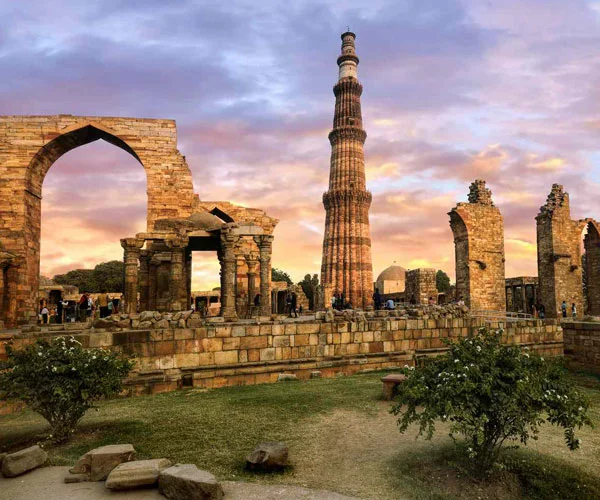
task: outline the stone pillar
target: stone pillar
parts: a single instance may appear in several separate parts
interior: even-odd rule
[[[270,294],[271,282],[271,264],[272,244],[274,237],[271,235],[263,235],[255,237],[255,241],[259,247],[260,275],[260,292],[261,296],[260,313],[263,316],[271,316],[271,298]]]
[[[239,240],[239,236],[232,234],[226,230],[222,230],[221,235],[221,248],[218,254],[221,265],[221,316],[232,320],[237,318],[236,307],[235,282],[236,280],[236,264],[235,243]]]
[[[526,313],[527,313],[527,299],[526,286],[524,283],[521,287],[521,297],[523,312]]]
[[[140,312],[150,310],[149,307],[150,287],[149,284],[149,265],[150,255],[147,250],[141,250],[139,259],[140,261],[139,277],[140,299]]]
[[[167,245],[170,250],[171,254],[170,281],[170,305],[169,309],[172,311],[179,311],[187,309],[187,281],[185,269],[185,260],[186,248],[188,243],[187,239],[177,239],[175,240],[167,240]]]
[[[125,276],[125,295],[125,308],[124,312],[130,314],[135,314],[137,307],[138,281],[138,270],[140,251],[145,241],[135,238],[126,238],[121,240],[121,244],[124,250]]]
[[[259,261],[259,257],[257,253],[252,253],[246,256],[246,261],[248,268],[247,277],[248,275],[248,315],[250,318],[254,305],[254,299],[257,293],[256,286],[256,277],[258,269]]]
[[[158,262],[151,257],[149,260],[149,283],[148,310],[155,311],[157,306],[156,300],[157,294],[157,272]]]

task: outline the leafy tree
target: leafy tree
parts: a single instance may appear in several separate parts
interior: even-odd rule
[[[58,284],[64,284],[77,286],[81,292],[89,292],[93,293],[108,292],[124,292],[124,286],[123,280],[124,266],[123,262],[115,260],[96,265],[93,270],[85,269],[78,269],[70,271],[65,274],[54,276],[53,281]]]
[[[120,354],[111,353],[101,349],[84,349],[74,337],[59,337],[50,341],[40,340],[20,350],[13,350],[12,346],[7,346],[8,359],[0,364],[0,398],[23,400],[33,411],[38,413],[48,421],[52,428],[51,438],[56,442],[63,442],[68,440],[78,422],[97,400],[118,394],[122,389],[122,379],[129,373],[134,363]]]
[[[284,271],[277,268],[272,268],[272,281],[285,281],[288,285],[292,285],[293,283],[292,279],[291,278],[288,273]]]
[[[449,290],[450,286],[450,279],[448,275],[442,270],[438,270],[436,274],[436,287],[438,292],[443,293]]]
[[[99,264],[94,268],[93,273],[94,279],[98,288],[98,292],[124,292],[124,285],[123,281],[124,277],[124,265],[122,261],[114,260],[108,262]]]
[[[467,442],[467,453],[477,473],[485,473],[492,468],[505,442],[526,444],[530,438],[537,439],[540,426],[546,421],[564,428],[566,444],[572,451],[580,447],[580,440],[575,437],[575,429],[592,423],[587,415],[590,402],[565,379],[563,370],[558,364],[515,346],[501,345],[501,331],[493,332],[481,329],[478,335],[450,345],[448,352],[412,370],[406,368],[407,380],[399,386],[397,401],[391,411],[400,417],[398,421],[400,432],[404,433],[411,423],[419,423],[419,436],[424,435],[430,440],[435,430],[435,420],[450,421],[450,437],[462,435]]]
[[[81,292],[87,291],[90,292],[96,292],[97,288],[97,284],[94,279],[93,269],[76,269],[61,275],[57,275],[53,277],[53,281],[58,284],[72,285],[78,287]]]
[[[307,297],[309,301],[309,308],[314,311],[315,307],[314,300],[315,290],[319,283],[319,278],[317,274],[309,275],[311,274],[306,274],[303,280],[298,283]]]

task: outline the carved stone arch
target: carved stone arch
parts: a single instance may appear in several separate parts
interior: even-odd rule
[[[598,222],[592,219],[584,219],[583,229],[587,228],[587,233],[584,238],[585,260],[586,286],[586,293],[584,299],[586,301],[587,309],[586,313],[595,316],[600,316],[600,228]]]
[[[469,263],[470,259],[469,254],[469,232],[462,215],[458,211],[454,210],[449,213],[450,217],[450,225],[454,236],[455,252],[456,295],[456,299],[463,300],[470,308],[470,268]]]
[[[81,121],[75,125],[67,127],[58,133],[41,147],[31,160],[27,169],[26,189],[37,197],[41,198],[42,185],[46,175],[52,166],[61,156],[78,147],[83,146],[101,139],[125,151],[134,157],[143,166],[141,159],[131,146],[115,132],[97,123],[90,121]]]

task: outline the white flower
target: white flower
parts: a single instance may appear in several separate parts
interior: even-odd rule
[[[481,350],[481,346],[477,346],[476,348],[477,352],[480,352]]]

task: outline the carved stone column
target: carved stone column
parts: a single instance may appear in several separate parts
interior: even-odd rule
[[[139,277],[140,299],[140,312],[149,310],[150,285],[149,272],[149,265],[150,255],[147,250],[141,250],[139,259],[140,261]]]
[[[256,236],[254,239],[259,248],[260,272],[260,291],[261,297],[260,310],[260,314],[264,316],[271,316],[271,296],[270,292],[271,284],[271,264],[272,244],[274,237],[271,235],[263,235],[261,236]]]
[[[227,319],[237,319],[236,306],[235,282],[236,280],[236,262],[235,245],[240,237],[232,234],[226,230],[222,230],[221,237],[221,248],[218,254],[221,265],[221,316]]]
[[[125,312],[129,314],[135,314],[137,307],[138,279],[138,270],[140,251],[145,241],[135,238],[126,238],[121,240],[121,244],[124,250],[125,276]]]
[[[256,288],[256,276],[258,271],[259,259],[259,255],[256,253],[252,253],[246,256],[246,261],[248,268],[247,277],[248,275],[248,316],[251,316],[254,305],[254,299],[257,293]]]
[[[186,248],[188,243],[187,239],[167,240],[167,245],[171,252],[170,285],[170,293],[171,297],[170,306],[170,311],[180,311],[187,308],[187,279],[185,269],[185,258]]]

